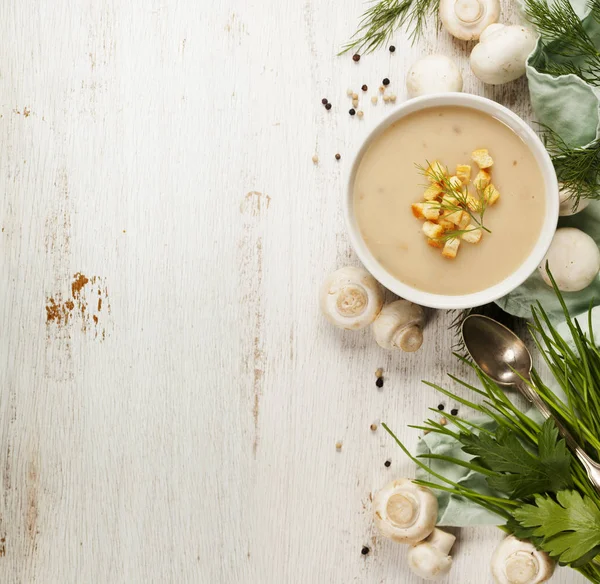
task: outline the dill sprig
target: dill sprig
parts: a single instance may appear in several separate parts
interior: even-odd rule
[[[422,36],[427,23],[431,17],[435,17],[437,26],[437,14],[440,0],[379,0],[364,12],[360,20],[358,28],[351,40],[342,47],[340,54],[350,51],[368,53],[373,51],[383,45],[398,28],[405,27],[409,33],[409,38],[412,44]]]
[[[543,72],[556,76],[574,74],[593,85],[600,85],[600,52],[587,32],[568,0],[557,0],[551,3],[546,0],[525,0],[525,13],[527,18],[535,27],[542,37],[542,42],[548,57],[545,62],[537,67]],[[591,0],[590,5],[595,18],[600,18],[600,0]],[[573,59],[582,60],[577,64]],[[564,62],[562,58],[570,59]]]
[[[600,23],[600,0],[590,0],[589,4],[588,5],[590,9],[590,11],[593,17],[596,21]]]
[[[546,125],[540,125],[544,142],[553,162],[557,175],[558,180],[562,183],[562,188],[571,194],[575,210],[581,198],[594,199],[600,199],[600,140],[596,140],[585,148],[569,146],[556,132]]]
[[[492,233],[484,224],[484,216],[487,206],[487,201],[482,190],[477,188],[477,193],[478,197],[476,210],[473,210],[469,204],[471,202],[470,195],[467,188],[463,185],[459,186],[453,183],[450,179],[447,167],[437,164],[432,165],[427,161],[427,167],[417,164],[415,165],[419,172],[429,180],[439,185],[442,190],[442,195],[441,200],[428,202],[432,207],[438,208],[442,211],[447,211],[451,213],[461,211],[465,212],[469,215],[471,220],[476,226],[465,229],[459,229],[445,232],[440,238],[444,240],[452,239],[460,236],[469,231],[480,228],[489,233]]]

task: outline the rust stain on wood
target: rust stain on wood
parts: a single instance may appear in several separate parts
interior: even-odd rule
[[[271,198],[268,194],[264,194],[258,191],[249,191],[240,204],[240,212],[243,214],[247,214],[253,216],[259,216],[263,210],[267,210],[270,206]]]
[[[263,376],[264,373],[263,366],[264,353],[262,349],[261,341],[263,325],[263,316],[261,308],[260,299],[262,287],[263,271],[263,259],[262,238],[258,237],[256,241],[256,274],[258,293],[257,305],[255,311],[253,350],[253,385],[254,403],[253,407],[254,429],[253,452],[254,456],[256,456],[259,440],[259,426],[260,400],[262,396]]]
[[[26,531],[30,541],[33,551],[37,548],[38,523],[39,509],[39,504],[38,500],[39,494],[39,477],[37,464],[35,459],[31,459],[28,466],[26,480],[27,504],[25,523],[26,525]]]
[[[67,300],[63,301],[60,291],[48,297],[46,303],[46,327],[52,326],[62,329],[66,329],[70,339],[69,324],[78,319],[82,332],[91,332],[93,337],[102,341],[106,336],[106,322],[101,322],[99,316],[104,301],[106,305],[108,314],[110,314],[110,304],[108,300],[108,290],[102,278],[97,276],[88,277],[78,271],[73,277],[70,285],[71,295]],[[48,339],[54,339],[49,333]]]

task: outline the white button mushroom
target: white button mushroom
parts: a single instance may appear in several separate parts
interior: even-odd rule
[[[476,77],[486,84],[499,85],[515,80],[525,74],[527,57],[535,47],[536,37],[532,31],[520,25],[514,25],[492,24],[483,31],[480,37],[480,42],[473,48],[470,58],[471,68]]]
[[[479,39],[482,32],[491,24],[497,22],[500,14],[500,4],[499,0],[440,0],[439,9],[439,17],[444,27],[450,34],[459,39],[464,40],[475,40]]]
[[[432,581],[438,580],[448,573],[452,565],[452,558],[448,555],[456,539],[454,535],[445,532],[439,529],[435,528],[431,534],[424,540],[412,547],[408,554],[408,563],[411,570],[423,579]]]
[[[331,323],[340,328],[348,330],[358,330],[371,324],[381,311],[384,300],[384,292],[378,282],[365,269],[348,266],[340,269],[329,275],[324,282],[320,291],[320,304],[322,312]]]
[[[399,543],[414,544],[424,539],[434,530],[437,519],[438,509],[437,499],[431,490],[414,484],[410,479],[397,479],[388,484],[379,491],[374,498],[373,504],[375,523],[382,535]]]
[[[497,547],[492,557],[491,563],[492,573],[496,584],[539,584],[548,580],[553,574],[555,565],[551,558],[545,553],[537,550],[530,542],[520,540],[512,536],[508,536]]]
[[[448,92],[461,92],[463,87],[463,79],[460,71],[454,62],[444,55],[430,55],[419,60],[414,63],[408,72],[406,81],[408,94],[411,98],[423,95]]]
[[[580,198],[579,201],[572,197],[572,192],[567,188],[560,185],[559,194],[559,216],[570,216],[584,210],[589,204],[590,200],[586,198]]]
[[[556,232],[546,256],[538,269],[545,282],[550,286],[551,282],[546,270],[546,261],[560,291],[573,292],[582,290],[591,284],[597,276],[600,269],[600,252],[596,243],[589,235],[576,228],[560,228]]]
[[[398,300],[383,307],[373,324],[372,328],[376,342],[384,349],[400,349],[406,352],[415,352],[421,347],[423,340],[422,328],[425,321],[425,316],[423,308],[406,300]]]

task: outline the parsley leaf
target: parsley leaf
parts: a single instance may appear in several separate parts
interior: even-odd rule
[[[572,563],[582,558],[596,547],[600,546],[600,510],[589,496],[582,497],[578,491],[561,491],[556,494],[557,501],[547,495],[536,495],[534,504],[524,504],[514,511],[514,517],[524,528],[534,528],[532,532],[533,536],[541,538],[540,548],[562,563]]]
[[[558,440],[558,431],[551,419],[546,421],[542,426],[538,439],[538,457],[525,449],[514,433],[509,432],[506,428],[499,428],[495,438],[487,433],[473,434],[462,434],[460,438],[464,451],[475,456],[474,463],[498,473],[487,477],[487,482],[491,488],[508,494],[513,498],[522,498],[545,492],[556,492],[572,487],[572,476],[570,470],[571,456],[563,439]]]

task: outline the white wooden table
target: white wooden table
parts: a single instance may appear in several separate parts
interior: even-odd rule
[[[465,90],[489,96],[530,117],[525,81],[498,88],[484,88],[469,74],[466,47],[441,33],[412,48],[397,34],[395,55],[383,50],[355,62],[335,54],[354,29],[364,5],[358,0],[278,0],[213,2],[193,0],[24,0],[0,6],[0,193],[0,583],[127,583],[168,582],[237,583],[419,582],[405,567],[406,548],[378,538],[371,519],[370,494],[394,477],[411,475],[414,469],[381,428],[371,432],[369,425],[385,419],[412,448],[418,437],[406,424],[420,422],[440,398],[419,380],[442,381],[446,372],[460,370],[450,354],[449,314],[432,314],[423,348],[415,356],[379,350],[368,333],[342,333],[323,322],[316,303],[318,285],[328,271],[357,262],[344,231],[340,204],[350,151],[393,106],[363,100],[364,120],[349,117],[346,89],[368,84],[370,97],[385,76],[402,102],[406,69],[420,55],[438,51],[453,55],[464,70]],[[489,558],[501,532],[493,528],[461,530],[449,583],[464,584],[490,583]],[[560,571],[553,583],[584,582],[569,571]],[[385,368],[385,388],[376,389],[374,370]],[[334,105],[329,113],[319,103],[324,96]]]

